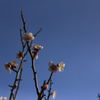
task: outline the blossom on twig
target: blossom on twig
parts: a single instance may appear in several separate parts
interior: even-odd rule
[[[12,61],[11,65],[12,65],[13,68],[17,68],[18,65],[16,61]]]
[[[16,59],[17,57],[20,61],[22,58],[22,52],[20,50],[19,53],[16,53]]]
[[[45,85],[41,86],[41,89],[46,90],[48,89],[48,84],[43,84]]]
[[[62,62],[58,63],[60,64],[57,64],[59,68],[59,71],[63,71],[65,66],[66,65]]]
[[[37,45],[38,44],[33,44],[32,46],[32,50],[36,50],[37,51],[43,49],[43,46]]]
[[[15,88],[19,85],[15,84],[12,86],[12,90],[10,91],[15,91]]]
[[[28,42],[31,41],[35,38],[32,33],[24,33],[23,39]]]
[[[53,91],[53,93],[51,93],[53,99],[55,99],[56,95],[56,91]]]
[[[5,66],[6,70],[10,72],[11,74],[11,63],[5,63]]]
[[[49,69],[48,70],[52,72],[57,73],[59,69],[60,72],[64,70],[65,64],[62,62],[61,62],[56,65],[54,65],[54,64],[51,60],[48,65],[49,65]]]
[[[13,89],[14,89],[19,85],[16,84],[14,84]]]
[[[53,65],[55,64],[51,61],[47,64],[49,65],[49,69],[47,69],[51,72],[57,73],[58,71],[58,66],[57,65]]]
[[[38,54],[36,54],[36,51],[33,51],[32,54],[33,57],[35,54],[35,59],[38,59]]]

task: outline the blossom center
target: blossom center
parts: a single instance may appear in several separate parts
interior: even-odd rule
[[[55,65],[54,65],[52,66],[51,67],[52,70],[57,70],[59,68]]]
[[[18,54],[20,58],[21,56],[22,58],[21,53]]]
[[[30,40],[31,38],[28,34],[27,36],[27,40]]]
[[[37,48],[40,48],[40,45],[37,45]]]

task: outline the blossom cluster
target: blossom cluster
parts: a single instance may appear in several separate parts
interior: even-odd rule
[[[10,72],[11,74],[11,69],[16,68],[17,68],[18,65],[16,61],[12,61],[11,63],[5,63],[5,66],[6,70]]]
[[[32,52],[32,56],[35,56],[35,59],[38,59],[38,55],[37,52],[42,49],[43,49],[43,46],[37,45],[38,44],[33,44],[31,49],[34,50]]]
[[[48,63],[49,67],[48,69],[50,72],[57,73],[58,71],[62,72],[64,70],[65,64],[62,62],[61,62],[56,65],[51,61]],[[32,48],[31,55],[36,59],[38,59],[38,54],[36,54],[40,51],[39,50],[43,49],[43,46],[41,46],[37,44],[32,44],[31,50]],[[16,61],[12,61],[11,63],[5,63],[5,66],[6,70],[10,72],[11,74],[12,69],[13,71],[15,67],[16,69],[18,65]],[[31,41],[35,38],[32,33],[25,33],[23,37],[23,38],[27,43]],[[22,55],[23,52],[19,51],[20,52],[16,53],[16,58],[19,58],[17,59],[22,60],[23,56]],[[48,84],[49,83],[45,84],[42,86],[41,87],[42,90],[47,90],[48,88]],[[52,95],[52,98],[55,99],[56,95],[56,91],[53,92],[49,95]],[[3,98],[2,96],[0,99],[1,100],[2,100],[10,100],[5,97],[4,98],[4,99]],[[10,86],[14,89],[19,85],[15,84],[14,86]]]
[[[57,73],[59,69],[60,72],[64,70],[65,64],[62,62],[61,62],[56,65],[53,65],[55,64],[51,61],[47,64],[49,65],[49,69],[48,70],[52,72]]]
[[[41,86],[42,91],[43,90],[47,90],[48,88],[48,84],[43,84],[45,85]],[[55,99],[56,95],[56,91],[53,91],[51,94],[53,99]]]

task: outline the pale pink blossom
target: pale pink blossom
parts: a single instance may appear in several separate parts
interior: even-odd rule
[[[16,53],[16,59],[17,57],[20,61],[22,59],[22,55],[21,51],[18,53]]]
[[[43,46],[37,45],[38,44],[33,44],[32,46],[32,50],[37,50],[35,51],[43,49]]]
[[[24,33],[23,39],[28,42],[31,41],[35,38],[32,33]]]
[[[33,57],[35,54],[35,59],[38,59],[38,54],[36,54],[36,51],[33,51],[32,54]]]
[[[48,89],[48,84],[43,84],[45,85],[41,86],[41,89],[46,90]]]
[[[52,94],[52,98],[55,99],[56,95],[56,91],[52,92],[54,93],[50,93]]]
[[[58,71],[58,66],[57,65],[53,65],[55,64],[51,61],[47,64],[49,65],[49,69],[47,69],[51,72],[57,73]]]
[[[16,61],[12,61],[11,65],[13,66],[11,67],[17,68],[18,65]]]
[[[5,66],[6,70],[10,72],[11,74],[11,66],[12,68],[11,63],[5,63]]]

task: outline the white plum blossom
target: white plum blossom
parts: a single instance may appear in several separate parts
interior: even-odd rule
[[[24,33],[23,39],[28,42],[31,41],[35,38],[32,33]]]
[[[55,64],[51,61],[47,64],[49,65],[49,69],[47,69],[51,72],[57,73],[58,71],[58,66],[57,65],[53,65]]]
[[[61,61],[58,65],[59,69],[60,72],[64,70],[65,64],[62,62]]]
[[[35,51],[43,49],[43,46],[37,45],[38,44],[33,44],[32,46],[32,50],[37,50]]]

